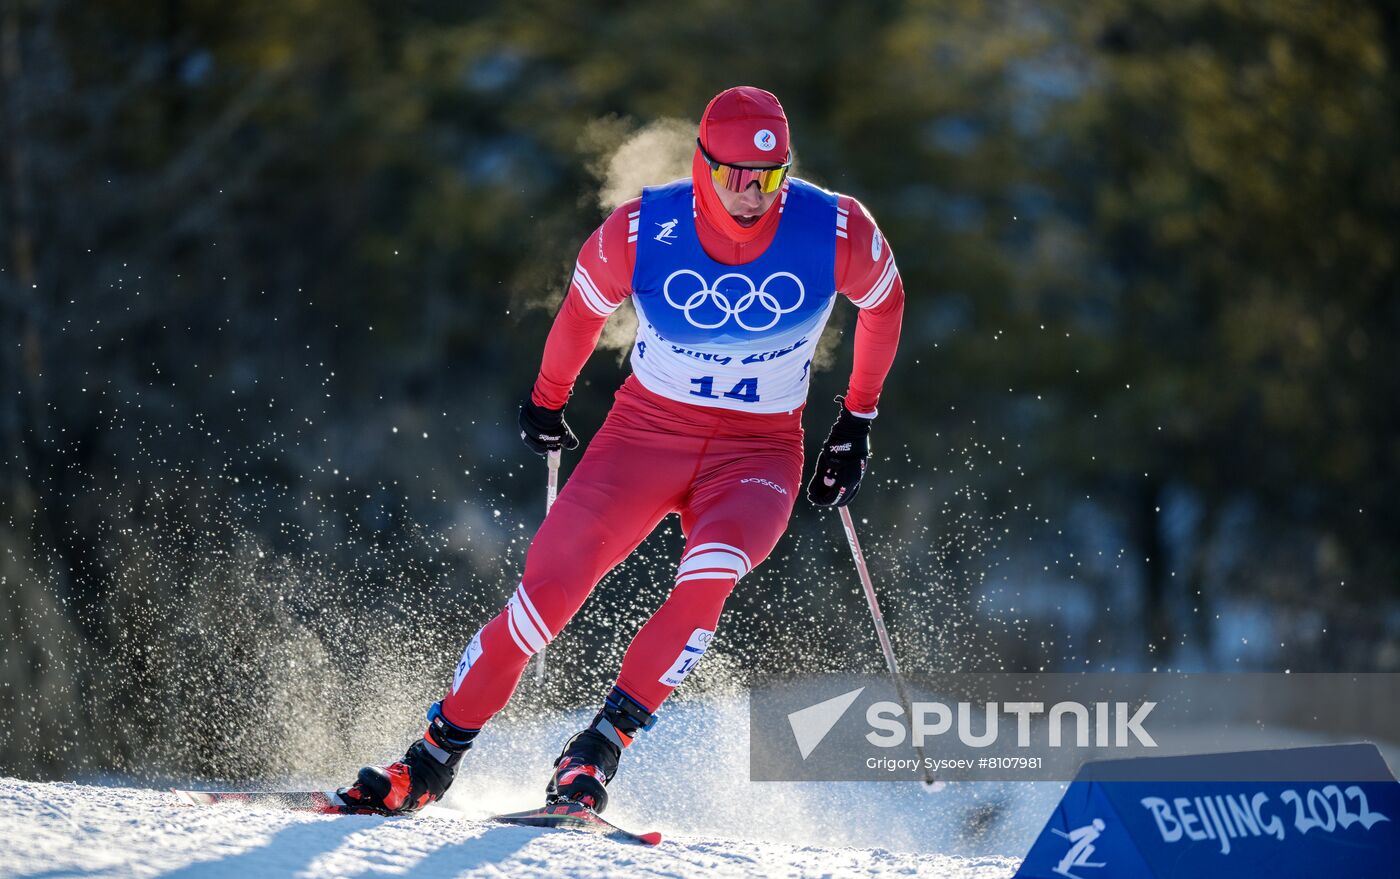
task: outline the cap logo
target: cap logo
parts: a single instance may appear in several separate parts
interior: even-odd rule
[[[767,129],[760,129],[754,136],[754,143],[757,148],[766,152],[775,148],[776,144],[776,138],[773,132]]]

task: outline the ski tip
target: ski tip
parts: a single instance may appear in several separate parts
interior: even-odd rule
[[[209,805],[214,802],[214,798],[201,792],[171,788],[170,792],[175,795],[177,801],[187,805]]]
[[[655,846],[660,844],[662,840],[662,835],[658,832],[650,832],[637,835],[638,840],[649,846]]]
[[[327,814],[349,814],[363,811],[349,809],[336,791],[298,790],[286,791],[282,790],[264,791],[247,790],[241,791],[196,791],[171,788],[172,792],[180,803],[188,805],[209,806],[224,804],[278,808]]]

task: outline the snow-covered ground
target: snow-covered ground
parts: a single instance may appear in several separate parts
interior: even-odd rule
[[[629,749],[606,817],[633,831],[661,831],[666,840],[656,848],[625,845],[581,833],[494,825],[475,819],[539,804],[549,765],[565,737],[586,723],[586,715],[564,714],[526,725],[503,718],[487,727],[443,805],[412,818],[335,817],[240,806],[186,807],[165,791],[113,786],[0,779],[0,877],[288,877],[379,876],[433,877],[626,876],[906,876],[945,879],[1008,879],[1057,800],[1060,785],[954,785],[934,796],[909,783],[783,784],[748,782],[747,712],[741,698],[669,705],[664,723]],[[334,786],[340,779],[279,779],[269,785]]]
[[[70,784],[40,784],[8,779],[0,781],[0,877],[258,877],[406,876],[421,879],[453,877],[666,876],[908,876],[966,879],[1005,879],[1015,871],[1016,859],[1000,857],[957,857],[894,851],[725,839],[713,836],[673,835],[656,848],[625,845],[585,834],[495,825],[473,820],[452,809],[431,808],[415,818],[333,817],[236,806],[184,807],[165,792]]]
[[[0,779],[0,878],[237,877],[492,877],[891,876],[949,879],[1010,879],[1066,787],[1057,783],[958,783],[930,795],[916,783],[760,783],[750,782],[747,701],[743,695],[712,694],[668,704],[659,724],[630,747],[611,789],[607,817],[630,831],[660,831],[666,840],[656,848],[627,845],[577,832],[494,825],[480,818],[539,805],[551,762],[567,736],[586,724],[592,712],[530,712],[532,721],[502,715],[485,728],[443,804],[412,818],[325,816],[235,805],[207,807],[182,805],[171,793],[112,782],[81,784]],[[350,756],[308,751],[316,776],[265,779],[265,788],[333,787],[351,777]],[[371,731],[351,746],[354,761],[392,758],[402,752],[408,733]],[[1300,743],[1296,734],[1281,739],[1236,726],[1233,750]],[[1217,750],[1233,741],[1218,729],[1201,741],[1201,750]]]

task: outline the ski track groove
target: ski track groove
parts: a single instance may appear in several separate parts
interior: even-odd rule
[[[1009,879],[1018,862],[1008,857],[964,857],[666,834],[659,848],[631,846],[581,833],[487,824],[446,808],[431,808],[419,817],[328,816],[236,805],[206,807],[181,805],[165,791],[0,779],[0,879],[186,879],[378,877],[398,876],[410,879],[483,879],[487,877],[651,877],[673,879],[692,877],[919,877],[923,879]]]

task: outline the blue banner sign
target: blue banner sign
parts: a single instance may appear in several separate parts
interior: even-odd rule
[[[1075,778],[1014,879],[1236,879],[1240,877],[1390,879],[1400,876],[1400,787],[1374,744],[1350,744],[1241,753],[1091,762]],[[1145,777],[1173,779],[1156,782],[1120,780]],[[1150,770],[1128,764],[1153,761]]]

